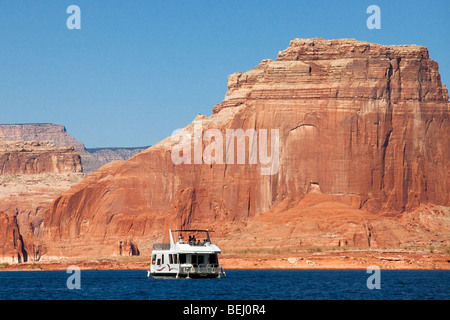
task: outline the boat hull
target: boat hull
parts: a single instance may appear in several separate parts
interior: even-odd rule
[[[151,277],[154,278],[190,278],[197,279],[216,278],[220,278],[222,274],[218,273],[206,273],[208,274],[202,273],[181,273],[177,274],[171,273],[151,273]]]

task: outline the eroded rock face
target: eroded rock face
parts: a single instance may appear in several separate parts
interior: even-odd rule
[[[239,239],[238,235],[251,234],[256,238],[278,225],[285,211],[294,223],[307,204],[303,201],[308,193],[319,192],[335,205],[324,207],[317,217],[324,217],[337,206],[346,218],[345,223],[340,222],[339,215],[330,214],[330,221],[321,228],[311,225],[309,242],[365,246],[371,243],[395,245],[411,240],[411,231],[405,231],[400,221],[396,228],[383,214],[395,215],[416,210],[427,204],[449,206],[450,136],[448,90],[441,84],[437,63],[431,59],[425,46],[386,46],[353,40],[296,39],[274,60],[265,60],[248,72],[231,74],[228,79],[228,90],[223,102],[215,106],[211,117],[200,116],[184,130],[194,133],[196,123],[201,122],[203,132],[210,128],[219,129],[225,138],[227,129],[279,130],[279,168],[274,175],[261,175],[262,162],[250,165],[248,155],[244,164],[229,163],[173,164],[171,152],[176,143],[168,138],[125,162],[114,162],[87,176],[82,182],[54,201],[45,216],[43,239],[48,245],[48,256],[75,255],[105,255],[117,253],[117,242],[133,239],[144,254],[151,250],[149,243],[162,237],[169,227],[212,226],[227,238]],[[295,228],[281,228],[277,239],[288,239],[295,232]],[[260,216],[267,217],[269,226],[264,229],[257,222]],[[386,222],[380,224],[371,220],[371,214]],[[211,143],[204,139],[201,143],[202,151]],[[332,240],[322,240],[332,234]]]
[[[16,216],[15,214],[11,214],[0,212],[0,237],[2,240],[0,243],[0,262],[5,263],[19,263],[27,261],[27,254],[24,248],[23,240],[18,227]]]
[[[139,255],[139,250],[136,244],[132,241],[127,239],[128,240],[120,241],[119,242],[119,250],[118,255],[121,256],[130,256]]]
[[[4,242],[4,247],[0,251],[0,256],[6,262],[26,262],[30,260],[39,260],[41,255],[45,253],[45,246],[38,238],[40,234],[40,228],[44,219],[44,213],[49,207],[52,200],[63,192],[68,190],[70,186],[80,181],[83,175],[80,156],[75,152],[73,147],[57,147],[48,142],[12,140],[0,139],[0,209],[3,219],[0,223],[0,227],[6,228],[0,235],[0,242]]]
[[[73,173],[82,172],[81,157],[75,152],[73,147],[56,147],[52,144],[48,142],[26,141],[13,141],[0,139],[0,175],[13,174],[29,174],[52,173],[64,173],[69,172]]]
[[[72,137],[67,131],[64,125],[53,124],[49,123],[30,123],[28,124],[0,124],[0,139],[11,140],[36,141],[42,144],[42,141],[47,141],[56,146],[61,147],[73,147],[75,151],[79,154],[82,160],[83,168],[83,172],[89,173],[94,171],[107,163],[116,160],[126,160],[148,147],[134,148],[102,148],[86,149],[83,143]]]
[[[449,151],[449,117],[448,90],[441,84],[437,63],[429,58],[427,48],[418,46],[385,46],[349,40],[297,39],[273,61],[267,60],[248,72],[232,74],[229,78],[229,89],[223,102],[214,108],[214,112],[242,104],[254,108],[257,127],[279,128],[283,153],[280,160],[280,173],[276,192],[288,194],[304,194],[310,181],[317,182],[324,193],[341,194],[349,193],[359,195],[364,205],[376,211],[381,209],[398,211],[415,208],[421,201],[449,205],[449,188],[448,181],[437,182],[440,176],[448,176],[449,170],[448,159]]]
[[[84,149],[84,144],[69,135],[64,125],[53,124],[49,123],[30,123],[28,124],[0,124],[0,138],[7,140],[37,141],[47,141],[56,146],[69,147],[73,147],[80,154]]]

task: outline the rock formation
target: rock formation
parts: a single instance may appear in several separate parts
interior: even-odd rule
[[[12,174],[0,175],[0,211],[4,211],[4,214],[8,216],[10,222],[16,226],[15,233],[0,233],[0,242],[8,243],[17,241],[13,240],[15,235],[20,237],[22,245],[22,253],[21,257],[22,261],[37,261],[45,252],[45,244],[39,240],[41,233],[41,229],[44,219],[45,212],[50,206],[53,200],[67,190],[73,185],[81,181],[84,175],[81,173],[53,173],[32,174]],[[19,262],[19,259],[11,260],[11,255],[6,255],[4,250],[0,248],[0,258],[5,256],[6,262]],[[5,220],[0,223],[3,224]]]
[[[170,137],[126,161],[113,162],[90,174],[80,183],[55,200],[45,216],[41,240],[47,244],[47,257],[115,255],[121,241],[133,241],[141,253],[149,254],[153,240],[161,239],[168,228],[191,227],[215,228],[225,246],[248,245],[264,247],[282,245],[345,245],[362,246],[414,244],[420,225],[413,217],[423,215],[432,220],[438,215],[440,222],[420,233],[421,241],[448,241],[450,226],[449,172],[450,137],[448,90],[441,84],[437,63],[431,60],[425,47],[413,45],[387,46],[352,40],[296,39],[274,60],[265,60],[250,71],[229,75],[228,90],[222,103],[215,106],[211,117],[199,115],[184,131],[194,146],[189,163],[174,164],[172,151],[181,144]],[[224,162],[208,160],[206,150],[214,144],[207,136],[199,139],[198,124],[202,127],[199,135],[216,128],[225,138],[227,130],[256,130],[259,143],[264,136],[260,133],[276,130],[279,134],[279,146],[268,137],[270,150],[262,150],[255,140],[257,161],[253,163],[248,152],[253,145],[247,141],[245,159],[239,163],[236,138],[223,143]],[[262,169],[268,169],[260,154],[272,155],[278,166],[274,174],[262,174]],[[195,149],[195,143],[204,152],[199,165]],[[215,148],[214,158],[222,152]]]
[[[109,162],[116,160],[126,160],[148,147],[132,148],[106,148],[86,149],[83,143],[70,136],[64,126],[60,125],[45,123],[34,123],[32,124],[4,124],[0,125],[0,139],[3,138],[9,140],[42,141],[48,141],[56,146],[65,147],[73,147],[77,153],[81,156],[83,167],[83,171],[87,173],[92,172]]]
[[[20,234],[17,222],[16,215],[0,212],[0,239],[1,237],[0,246],[0,263],[19,263],[27,261],[26,251],[24,250],[24,246],[21,234]]]
[[[8,219],[1,222],[9,224],[4,226],[6,231],[0,237],[5,244],[0,250],[0,257],[4,257],[4,262],[16,262],[37,261],[46,251],[46,246],[39,239],[44,218],[44,213],[55,198],[75,184],[81,181],[83,177],[81,159],[79,154],[75,151],[73,146],[85,153],[84,159],[88,158],[88,164],[92,170],[106,163],[116,159],[129,158],[141,149],[130,148],[118,149],[97,149],[93,155],[84,149],[84,145],[67,134],[64,126],[48,124],[24,124],[22,125],[0,125],[0,136],[6,136],[8,140],[0,138],[0,209]],[[128,241],[124,243],[123,254],[134,253],[138,252],[133,243]]]
[[[48,142],[26,141],[12,141],[0,139],[0,175],[11,174],[27,174],[52,173],[62,173],[71,172],[73,173],[82,172],[81,157],[75,152],[73,147],[56,147]]]
[[[0,124],[0,137],[9,140],[39,141],[48,141],[57,146],[72,146],[78,153],[84,149],[84,144],[70,136],[64,126],[47,123],[31,123],[27,124]]]
[[[5,262],[25,262],[29,259],[39,259],[41,254],[45,251],[42,244],[38,239],[40,227],[44,219],[44,211],[49,208],[51,201],[74,184],[80,181],[83,175],[80,156],[75,152],[73,147],[57,147],[48,142],[12,140],[0,139],[0,212],[0,221],[0,239],[4,244],[0,249],[0,258]]]
[[[88,173],[92,172],[96,170],[102,166],[113,161],[122,160],[127,160],[129,159],[138,153],[148,148],[149,147],[136,147],[128,148],[113,147],[109,148],[87,148],[85,153],[83,153],[84,172]]]

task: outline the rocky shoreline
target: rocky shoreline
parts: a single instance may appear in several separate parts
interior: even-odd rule
[[[245,252],[236,251],[222,254],[220,261],[225,270],[230,269],[366,269],[370,266],[377,266],[382,270],[392,269],[397,270],[450,270],[450,253],[448,248],[439,249],[427,248],[417,250],[403,249],[392,249],[324,250],[311,248],[294,252],[288,250],[272,253],[262,249],[249,249]],[[76,265],[82,270],[147,270],[150,259],[148,256],[110,256],[112,257],[62,258],[57,260],[9,264],[0,264],[0,271],[44,271],[65,270],[72,265]]]

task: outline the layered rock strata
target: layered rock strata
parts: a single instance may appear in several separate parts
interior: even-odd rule
[[[130,239],[137,244],[141,253],[150,253],[152,241],[160,240],[169,227],[214,227],[226,246],[244,243],[248,246],[305,245],[347,245],[360,246],[413,244],[420,225],[417,220],[404,218],[418,211],[432,220],[438,215],[442,223],[420,235],[422,241],[448,242],[449,216],[450,133],[448,91],[441,82],[437,63],[431,59],[425,47],[413,45],[386,46],[353,40],[296,39],[274,60],[265,60],[250,71],[232,74],[228,79],[228,90],[222,103],[215,106],[211,117],[199,116],[185,128],[184,134],[190,137],[189,144],[209,151],[213,140],[199,136],[197,127],[201,123],[200,136],[210,129],[218,130],[225,137],[228,130],[256,130],[259,142],[264,130],[279,132],[279,145],[269,142],[273,162],[277,162],[277,170],[271,174],[261,174],[266,165],[261,157],[261,147],[255,140],[257,160],[252,164],[248,151],[253,144],[246,142],[245,161],[238,165],[238,149],[232,140],[222,141],[225,159],[230,160],[230,150],[234,150],[233,161],[205,161],[193,149],[188,163],[174,164],[173,150],[181,145],[169,137],[125,162],[114,162],[87,176],[83,181],[55,200],[45,216],[42,239],[48,245],[48,257],[116,254],[121,241]],[[307,200],[314,194],[320,194],[318,203]],[[273,241],[261,243],[257,239],[267,239]]]
[[[13,174],[36,174],[54,172],[52,173],[82,172],[81,157],[75,152],[73,147],[56,147],[52,144],[48,142],[26,141],[13,141],[0,139],[0,175]]]
[[[0,212],[0,236],[2,240],[0,243],[0,263],[19,263],[27,261],[27,254],[24,248],[23,240],[19,230],[17,222],[16,215]]]
[[[83,171],[87,173],[92,172],[109,162],[116,160],[126,160],[148,147],[132,148],[106,148],[86,149],[83,143],[72,137],[67,131],[64,125],[45,123],[32,123],[28,124],[0,124],[0,138],[11,140],[40,141],[47,141],[59,147],[73,147],[76,152],[81,156],[83,167]]]
[[[81,181],[83,176],[80,156],[75,152],[73,147],[56,147],[48,142],[9,140],[0,139],[0,212],[0,240],[3,244],[0,248],[0,260],[7,263],[24,262],[30,260],[39,260],[40,256],[45,253],[44,247],[38,238],[40,234],[40,227],[43,223],[45,210],[49,208],[52,200],[63,192],[68,190],[71,185]]]

